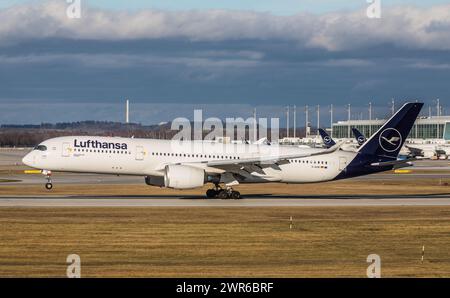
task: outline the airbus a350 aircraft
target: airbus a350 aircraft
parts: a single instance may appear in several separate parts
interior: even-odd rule
[[[207,191],[207,197],[240,199],[240,193],[231,188],[241,183],[263,183],[267,182],[300,183],[322,182],[370,174],[390,170],[408,162],[408,160],[397,160],[397,156],[415,121],[424,103],[407,103],[400,109],[369,139],[355,152],[341,150],[339,143],[328,149],[303,148],[262,144],[227,144],[199,141],[178,141],[147,139],[85,136],[62,137],[46,140],[37,146],[23,158],[23,163],[31,167],[39,169],[47,176],[46,189],[52,189],[51,171],[144,176],[146,184],[177,189],[188,189],[202,187],[206,182],[216,185]],[[219,186],[224,185],[224,189]]]

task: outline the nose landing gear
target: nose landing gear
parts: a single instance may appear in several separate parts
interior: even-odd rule
[[[45,187],[47,190],[51,190],[53,186],[51,182],[47,182],[45,185]]]
[[[47,190],[51,190],[53,187],[53,186],[51,178],[51,171],[48,171],[44,170],[43,169],[42,174],[46,175],[47,184],[46,182],[45,187]]]

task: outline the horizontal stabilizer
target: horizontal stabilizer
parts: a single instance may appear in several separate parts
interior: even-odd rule
[[[422,160],[425,158],[409,158],[411,159],[397,160],[382,162],[380,162],[372,163],[371,166],[377,166],[381,167],[385,166],[398,165],[412,163],[410,162],[418,160]]]

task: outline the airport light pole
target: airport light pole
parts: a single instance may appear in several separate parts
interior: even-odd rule
[[[437,115],[439,118],[440,114],[440,100],[441,99],[437,98]]]
[[[296,137],[296,115],[297,117],[296,110],[296,105],[294,105],[293,110],[293,136],[295,140]]]
[[[307,138],[309,136],[308,132],[309,118],[308,120],[309,116],[309,108],[307,104],[305,107],[305,137]]]
[[[437,112],[436,110],[437,118],[436,124],[437,126],[437,133],[436,138],[439,139],[440,131],[439,123],[440,109],[440,100],[441,99],[437,98],[437,108],[436,106]]]
[[[350,128],[351,112],[351,104],[348,104],[348,133],[347,137],[350,138]]]
[[[286,137],[289,138],[289,106],[287,106],[286,115],[287,116],[286,119]]]
[[[373,103],[369,102],[369,138],[372,134],[372,121],[371,123],[372,117],[372,104]]]
[[[391,110],[392,115],[394,115],[395,111],[395,100],[393,97],[391,103],[392,103]]]
[[[317,136],[319,136],[320,119],[320,105],[317,105]]]
[[[253,113],[253,122],[254,126],[253,131],[253,141],[256,142],[257,140],[257,127],[256,108],[254,108]]]
[[[330,107],[330,129],[331,137],[333,137],[333,104],[331,104]]]

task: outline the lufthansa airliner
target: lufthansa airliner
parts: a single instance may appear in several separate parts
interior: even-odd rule
[[[340,148],[342,144],[336,144],[328,149],[309,148],[300,148],[292,146],[280,146],[272,144],[228,144],[200,141],[182,141],[147,139],[86,136],[76,136],[52,138],[41,143],[23,158],[23,163],[33,168],[40,169],[47,179],[46,188],[52,189],[51,172],[68,172],[142,176],[148,185],[179,189],[188,189],[201,187],[208,182],[215,186],[206,192],[207,197],[239,199],[242,195],[232,187],[242,183],[264,183],[269,182],[292,183],[302,183],[323,182],[360,176],[389,170],[406,165],[409,160],[397,160],[398,155],[424,103],[407,103],[400,109],[374,134],[356,151],[345,151]]]

